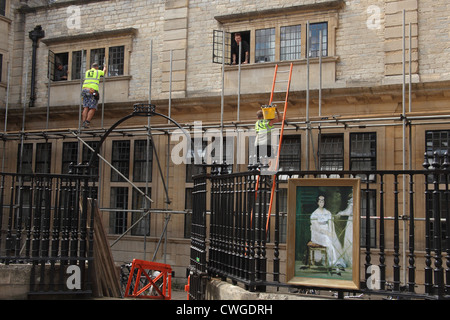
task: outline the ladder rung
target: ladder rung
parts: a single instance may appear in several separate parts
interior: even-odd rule
[[[287,82],[290,80],[276,80],[275,82],[277,83],[282,82]]]
[[[281,73],[287,73],[291,71],[289,70],[279,70],[276,72]]]
[[[283,101],[272,101],[272,103],[285,103],[284,99]]]

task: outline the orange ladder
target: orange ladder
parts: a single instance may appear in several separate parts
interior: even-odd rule
[[[288,100],[290,85],[292,74],[293,65],[291,62],[289,69],[290,70],[279,70],[279,68],[278,63],[275,67],[271,93],[270,97],[269,104],[270,105],[278,103],[283,103],[284,105],[284,111],[286,111],[286,108]],[[278,93],[285,92],[284,90],[282,91],[276,91],[275,88],[278,83],[287,83],[286,93],[285,100],[283,101],[273,101],[274,95],[274,93]],[[280,73],[288,73],[288,79],[277,79],[278,74],[282,74]]]
[[[279,70],[278,63],[275,67],[271,93],[270,96],[269,105],[280,103],[284,103],[283,119],[281,127],[280,136],[277,153],[275,167],[275,173],[278,169],[279,163],[279,158],[280,154],[285,123],[286,118],[290,85],[292,77],[293,63],[291,63],[288,70]],[[276,85],[279,83],[286,83],[286,92],[284,101],[273,101],[274,93],[283,92],[285,91],[276,91]],[[266,229],[266,234],[269,227],[270,218],[270,214],[272,206],[274,193],[276,184],[275,181],[275,174],[274,177],[271,192]],[[288,79],[277,79],[277,75],[281,73],[288,73]],[[255,194],[256,199],[256,194],[259,185],[260,175],[258,175],[256,183]]]

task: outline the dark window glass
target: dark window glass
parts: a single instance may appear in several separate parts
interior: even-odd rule
[[[84,144],[83,143],[82,156],[82,163],[85,164],[89,163],[90,160],[93,153],[93,151],[89,148],[91,148],[95,151],[98,146],[99,142],[97,141],[87,141],[88,147]],[[99,165],[99,158],[95,157],[93,161],[93,165],[91,169],[91,174],[94,175],[98,175]]]
[[[79,79],[83,78],[82,77],[83,70],[82,69],[82,60],[83,56],[82,51],[75,51],[73,52],[72,53],[72,72],[71,76],[72,80]]]
[[[38,143],[36,146],[36,155],[35,172],[38,173],[50,173],[51,163],[51,143]]]
[[[360,247],[366,247],[367,231],[367,213],[371,217],[376,216],[376,190],[368,189],[369,190],[361,190],[361,202],[360,206],[361,210],[360,217],[361,215],[360,230],[361,231],[360,238]],[[377,230],[376,229],[376,220],[370,218],[369,225],[370,230],[369,233],[369,245],[372,249],[376,247]]]
[[[301,166],[301,141],[299,135],[290,135],[288,136],[284,136],[282,142],[280,153],[279,166],[279,171],[295,171],[300,170]]]
[[[65,142],[63,143],[62,164],[62,173],[65,174],[69,173],[69,167],[72,162],[75,166],[77,164],[78,158],[78,143],[76,142]]]
[[[320,154],[320,170],[330,171],[343,170],[344,168],[344,157],[343,138],[342,134],[328,134],[320,136]]]
[[[275,28],[269,28],[265,29],[256,30],[255,35],[255,63],[275,61]]]
[[[29,174],[33,173],[32,163],[33,155],[33,144],[31,143],[25,143],[21,148],[22,144],[18,145],[17,167],[17,172],[20,173]]]
[[[59,53],[54,55],[53,71],[53,75],[52,80],[55,81],[61,81],[68,80],[68,61],[69,55],[66,51],[66,53]]]
[[[143,216],[150,207],[151,202],[146,199],[142,194],[142,193],[135,189],[133,189],[132,206],[133,211],[132,214],[132,222],[131,222],[134,226],[131,231],[131,235],[143,236],[145,235],[150,236],[150,219],[151,215],[149,212],[144,218]],[[151,194],[151,190],[149,187],[147,191],[149,198]],[[141,191],[145,193],[145,188],[140,188]],[[136,211],[141,209],[141,212]]]
[[[112,234],[120,234],[127,230],[127,219],[128,197],[128,187],[112,187],[111,190],[110,207],[114,209],[125,209],[122,211],[110,211],[109,224],[109,232]]]
[[[152,158],[153,154],[152,145],[150,142],[148,149],[147,147],[147,140],[136,140],[134,143],[134,156],[133,177],[133,181],[138,182],[152,181]],[[148,161],[148,166],[146,165]]]
[[[376,170],[376,133],[350,133],[350,170],[365,171],[372,171]],[[375,175],[370,175],[369,178],[370,182],[375,180]],[[367,175],[362,175],[361,177],[363,181],[367,180]]]
[[[117,46],[115,47],[110,47],[109,50],[109,55],[108,68],[107,73],[108,71],[108,76],[119,76],[124,74],[124,59],[125,55],[124,54],[125,50],[124,46]]]
[[[325,22],[322,23],[315,23],[309,25],[309,39],[310,49],[308,50],[309,54],[309,57],[319,57],[320,46],[320,42],[322,42],[322,56],[328,56],[328,24]],[[322,34],[322,39],[320,39],[320,31]]]
[[[2,81],[3,65],[3,56],[4,55],[0,54],[0,82]]]
[[[90,52],[90,63],[88,67],[89,68],[91,67],[93,63],[97,63],[99,66],[99,70],[102,70],[104,65],[105,59],[105,48],[99,48],[97,49],[92,49]]]
[[[0,0],[0,14],[1,16],[5,16],[6,14],[6,0]]]
[[[280,32],[280,60],[295,60],[301,58],[301,27],[302,26],[298,25],[293,26],[281,27]]]
[[[429,164],[433,164],[435,152],[438,157],[437,159],[440,164],[443,162],[445,154],[450,152],[450,130],[442,130],[438,131],[426,131],[426,154]]]
[[[121,140],[119,141],[113,141],[112,148],[112,166],[115,168],[126,177],[129,178],[130,154],[130,140]],[[111,169],[111,181],[116,182],[125,181],[117,172],[116,170]]]

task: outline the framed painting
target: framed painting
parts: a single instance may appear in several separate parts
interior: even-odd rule
[[[346,289],[359,289],[360,241],[360,179],[346,178],[339,179],[317,178],[288,179],[288,203],[287,260],[286,281],[290,284],[295,284],[307,286]]]

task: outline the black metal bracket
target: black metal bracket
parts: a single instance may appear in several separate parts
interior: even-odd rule
[[[156,110],[156,106],[152,104],[151,104],[138,103],[133,105],[133,115],[140,116],[151,116],[155,115]]]

